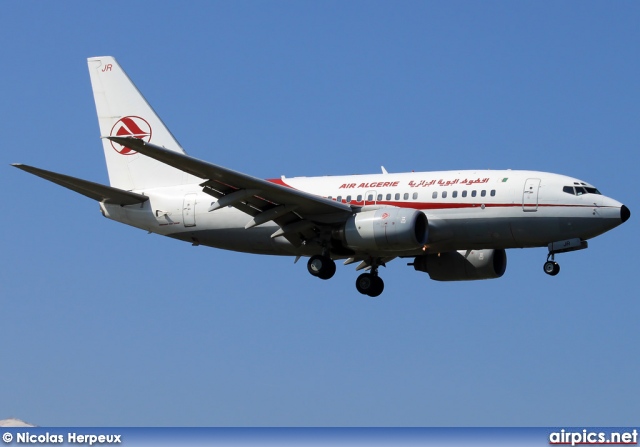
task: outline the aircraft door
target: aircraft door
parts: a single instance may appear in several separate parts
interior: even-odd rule
[[[377,201],[376,195],[376,191],[374,190],[370,190],[366,192],[364,199],[364,204],[367,205],[375,205]]]
[[[523,194],[523,211],[528,212],[533,212],[537,211],[538,207],[538,198],[540,183],[540,179],[531,178],[526,180],[524,187]]]
[[[185,227],[191,227],[196,226],[195,215],[195,208],[197,193],[190,193],[185,195],[183,205],[183,222]]]

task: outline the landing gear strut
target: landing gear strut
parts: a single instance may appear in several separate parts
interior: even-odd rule
[[[384,288],[384,283],[382,279],[378,276],[378,266],[374,263],[371,267],[371,271],[368,273],[364,273],[358,276],[356,283],[356,287],[358,291],[362,294],[367,295],[371,297],[377,297],[383,292]]]
[[[334,261],[327,256],[323,255],[313,255],[309,260],[307,266],[308,270],[310,274],[324,280],[330,279],[335,274],[336,270],[336,265]]]

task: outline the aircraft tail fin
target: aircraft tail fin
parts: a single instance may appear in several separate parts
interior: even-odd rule
[[[176,152],[185,153],[177,141],[114,58],[110,56],[88,58],[88,64],[99,123],[101,136],[132,136]],[[180,185],[186,183],[188,177],[184,172],[140,154],[133,150],[104,138],[102,142],[111,186],[124,190],[139,190],[150,188]]]

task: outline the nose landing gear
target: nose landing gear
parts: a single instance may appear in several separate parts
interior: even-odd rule
[[[588,242],[576,238],[572,239],[550,243],[548,246],[549,252],[547,259],[543,267],[545,273],[551,276],[556,276],[560,271],[560,267],[554,258],[556,253],[564,253],[588,248]]]

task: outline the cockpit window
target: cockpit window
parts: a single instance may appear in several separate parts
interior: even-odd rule
[[[585,194],[596,194],[600,195],[601,194],[596,188],[587,186],[578,186],[576,182],[576,186],[567,186],[563,187],[563,192],[570,194],[579,196]]]

